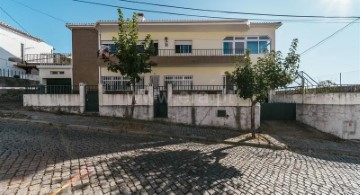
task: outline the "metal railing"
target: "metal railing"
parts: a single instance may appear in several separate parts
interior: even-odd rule
[[[132,94],[132,87],[128,85],[103,85],[104,94]],[[138,94],[146,94],[148,93],[147,88],[149,86],[145,85],[135,85],[135,93]]]
[[[159,49],[157,52],[157,56],[168,56],[166,57],[175,56],[240,56],[244,55],[245,51],[244,49],[194,49],[186,51],[181,51],[174,49]]]
[[[313,94],[332,93],[360,93],[360,85],[332,85],[330,86],[308,86],[304,87],[300,86],[284,88],[276,90],[276,94]]]
[[[77,85],[38,85],[36,86],[27,86],[25,89],[25,94],[79,94],[79,86]]]
[[[64,54],[60,53],[55,53],[53,54],[27,54],[25,55],[23,60],[28,64],[38,64],[43,65],[47,64],[52,65],[70,65],[72,61],[72,55],[68,53]]]
[[[21,79],[31,80],[38,81],[39,79],[39,75],[27,74],[26,75],[25,71],[15,70],[0,68],[0,77],[7,77]]]
[[[218,94],[233,94],[235,93],[235,89],[234,86],[230,85],[177,85],[179,86],[174,85],[172,88],[174,94],[185,93],[199,93]]]

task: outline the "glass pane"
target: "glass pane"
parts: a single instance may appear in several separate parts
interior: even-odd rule
[[[257,54],[259,53],[258,49],[259,51],[258,46],[258,42],[256,41],[248,41],[247,43],[247,47],[250,51],[250,54]]]
[[[175,48],[175,52],[177,53],[181,53],[181,46],[180,45],[176,45]]]
[[[233,43],[231,42],[224,42],[223,45],[223,53],[226,54],[232,54],[233,52]]]
[[[245,37],[235,37],[235,40],[245,40]]]
[[[260,51],[258,52],[263,53],[267,52],[265,51],[270,51],[270,44],[271,46],[270,41],[260,41],[259,43]]]
[[[234,40],[234,37],[225,37],[224,40]]]
[[[271,39],[267,36],[260,36],[259,39],[264,40],[266,40]]]
[[[243,42],[236,42],[235,45],[235,54],[243,54],[245,49],[245,43]]]

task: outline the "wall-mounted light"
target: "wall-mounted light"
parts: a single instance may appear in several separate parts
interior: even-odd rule
[[[168,47],[168,37],[166,37],[164,38],[165,42],[165,47]]]

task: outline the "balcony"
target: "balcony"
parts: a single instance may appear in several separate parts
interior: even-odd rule
[[[58,66],[67,65],[71,65],[72,63],[72,55],[67,53],[54,53],[52,54],[26,54],[23,59],[22,62],[23,63],[18,63],[18,67],[30,68],[34,68],[38,65],[53,65]]]
[[[156,56],[152,57],[152,60],[159,64],[179,64],[210,63],[233,63],[236,58],[243,58],[245,50],[232,49],[228,50],[220,49],[192,49],[189,51],[181,51],[174,49],[160,49],[156,51]]]

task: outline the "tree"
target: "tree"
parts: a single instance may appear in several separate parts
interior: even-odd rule
[[[108,70],[117,73],[121,73],[121,75],[126,76],[130,80],[130,84],[132,88],[132,101],[130,114],[128,116],[129,118],[133,118],[134,110],[136,102],[135,97],[136,92],[135,87],[136,83],[141,80],[141,75],[152,71],[152,67],[157,64],[150,60],[150,57],[155,55],[155,50],[153,42],[149,33],[143,42],[139,44],[138,35],[138,27],[137,16],[134,12],[132,19],[125,20],[121,9],[118,9],[118,13],[119,17],[118,22],[118,37],[116,38],[114,37],[116,51],[113,55],[118,59],[113,61],[112,55],[109,55],[109,51],[107,48],[101,55],[101,57],[107,65]]]
[[[298,39],[294,39],[291,45],[290,50],[286,58],[283,59],[281,51],[274,52],[276,51],[265,52],[265,56],[258,59],[256,64],[252,64],[250,57],[250,52],[248,49],[246,52],[244,63],[236,62],[235,69],[232,73],[227,73],[231,80],[237,87],[237,94],[242,98],[251,100],[251,124],[252,136],[254,139],[256,130],[255,125],[255,112],[256,104],[260,102],[264,102],[268,95],[268,91],[283,87],[291,83],[295,80],[298,71],[300,59],[300,55],[296,53],[298,43]]]

